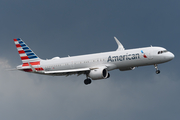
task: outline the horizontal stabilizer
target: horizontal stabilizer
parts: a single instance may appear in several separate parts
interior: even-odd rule
[[[35,70],[35,69],[28,61],[28,63],[31,68],[33,72],[37,72],[37,70]]]

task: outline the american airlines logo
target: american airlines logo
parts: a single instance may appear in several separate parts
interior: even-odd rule
[[[132,60],[140,59],[140,57],[139,53],[135,54],[129,54],[117,56],[109,56],[107,62],[114,62],[119,61]]]
[[[143,51],[141,49],[141,53],[142,53],[144,58],[148,58],[147,57]]]

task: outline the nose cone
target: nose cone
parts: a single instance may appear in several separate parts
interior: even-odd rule
[[[175,57],[173,53],[170,52],[167,57],[169,60],[175,59],[173,58]]]

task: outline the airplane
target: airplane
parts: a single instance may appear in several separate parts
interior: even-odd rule
[[[91,84],[92,80],[95,80],[106,79],[110,77],[109,71],[113,70],[118,69],[121,71],[134,70],[136,66],[137,67],[150,65],[154,65],[154,66],[156,70],[156,74],[159,74],[160,72],[157,65],[163,63],[167,62],[171,60],[175,57],[174,54],[162,47],[155,47],[153,46],[133,49],[129,49],[125,50],[124,46],[122,45],[116,37],[114,37],[115,40],[118,46],[117,50],[115,51],[106,52],[76,56],[70,56],[61,58],[59,57],[55,57],[51,59],[47,60],[40,59],[27,45],[21,38],[14,39],[14,41],[17,49],[23,64],[16,67],[16,69],[21,71],[40,74],[46,75],[57,76],[63,76],[76,75],[78,76],[84,74],[86,77],[85,81],[84,79],[84,84],[87,85]]]

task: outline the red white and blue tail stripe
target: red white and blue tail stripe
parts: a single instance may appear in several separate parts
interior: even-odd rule
[[[15,44],[21,59],[23,63],[33,62],[36,61],[40,61],[41,59],[28,47],[22,39],[18,38],[16,39],[14,39]]]

